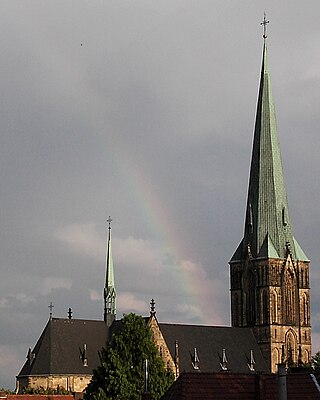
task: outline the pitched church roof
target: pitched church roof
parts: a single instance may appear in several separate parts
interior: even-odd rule
[[[196,370],[203,372],[218,372],[224,369],[231,371],[241,372],[245,373],[250,372],[250,361],[252,370],[263,372],[267,372],[268,368],[252,331],[250,328],[240,328],[216,326],[188,325],[165,323],[159,323],[160,330],[173,357],[175,353],[175,344],[177,340],[179,348],[179,366],[180,372],[190,372]],[[195,364],[195,355],[197,359]]]
[[[285,258],[287,244],[290,244],[290,250],[295,260],[308,261],[307,257],[293,236],[282,164],[274,104],[272,94],[270,77],[267,59],[267,42],[265,33],[264,38],[261,73],[256,115],[248,192],[244,233],[244,237],[230,262],[245,260],[248,248],[254,258]]]
[[[104,321],[58,318],[52,318],[48,322],[33,350],[29,350],[27,360],[17,377],[27,376],[56,374],[61,375],[66,374],[91,375],[93,369],[100,365],[100,361],[98,352],[105,345],[108,338],[108,329]]]
[[[179,377],[161,398],[161,400],[168,400],[172,399],[179,400],[222,400],[226,399],[231,400],[253,400],[257,399],[272,400],[279,400],[278,380],[276,374],[240,374],[224,372],[225,373],[182,373]],[[320,398],[319,386],[312,374],[305,373],[301,374],[288,374],[286,378],[288,400],[315,400]]]
[[[116,320],[109,328],[104,321],[57,318],[52,318],[48,322],[33,350],[29,350],[27,359],[18,376],[40,376],[56,374],[61,375],[73,374],[80,375],[91,375],[93,369],[100,365],[99,351],[114,334],[122,329],[122,320]],[[259,347],[250,328],[239,328],[163,323],[159,327],[172,356],[175,354],[175,341],[179,342],[179,365],[180,371],[192,371],[197,370],[205,372],[218,372],[224,368],[229,371],[244,372],[249,372],[252,357],[254,362],[251,366],[255,371],[264,372],[268,369]],[[145,318],[147,324],[148,318]]]

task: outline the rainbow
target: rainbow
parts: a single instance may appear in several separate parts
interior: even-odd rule
[[[121,142],[121,135],[112,135],[112,148],[112,152],[108,150],[108,155],[112,160],[114,168],[119,176],[123,178],[134,199],[136,208],[140,209],[140,214],[144,217],[144,222],[154,234],[156,239],[162,244],[165,250],[170,256],[172,260],[172,267],[177,270],[179,277],[177,283],[181,292],[185,292],[190,301],[189,304],[194,306],[197,311],[198,322],[203,323],[222,323],[216,320],[212,314],[214,293],[209,288],[204,286],[203,268],[202,274],[190,273],[190,265],[194,267],[194,263],[186,258],[187,251],[185,251],[183,243],[178,242],[180,236],[176,231],[169,209],[165,207],[166,201],[152,190],[152,185],[148,185],[149,178],[147,175],[148,167],[137,163],[133,160],[131,151],[126,144]],[[101,141],[102,148],[109,149],[107,142],[111,141],[110,138],[106,139],[106,127],[108,126],[105,106],[106,108],[105,99],[100,99],[98,93],[94,91],[92,87],[88,86],[83,82],[82,92],[87,94],[86,100],[77,97],[77,102],[78,110],[82,108],[83,114],[87,116],[88,120],[86,121],[91,130],[96,133],[95,138]],[[78,86],[76,94],[79,90]],[[113,213],[109,209],[108,212]],[[88,103],[90,106],[88,110]]]
[[[190,304],[194,305],[197,312],[197,322],[206,324],[217,323],[217,319],[211,318],[207,311],[212,312],[213,292],[212,294],[208,288],[204,287],[204,281],[203,270],[199,274],[192,271],[196,265],[185,257],[186,252],[182,243],[178,241],[179,235],[176,231],[169,209],[165,207],[166,201],[159,196],[159,194],[152,190],[152,185],[148,185],[150,179],[147,175],[148,168],[140,164],[134,162],[128,151],[124,157],[123,152],[120,158],[119,154],[115,161],[115,166],[120,176],[125,176],[128,189],[133,196],[135,207],[140,208],[140,214],[144,216],[144,222],[161,242],[166,253],[170,254],[172,266],[176,271],[179,276],[177,283],[181,292],[185,292],[186,296],[190,299]]]

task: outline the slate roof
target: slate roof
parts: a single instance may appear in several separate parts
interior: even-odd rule
[[[258,400],[279,400],[278,387],[278,377],[274,374],[239,374],[226,372],[220,373],[194,373],[182,373],[179,377],[162,397],[161,400]],[[287,376],[287,400],[315,400],[320,398],[320,393],[316,383],[311,374],[292,374]]]
[[[93,369],[100,365],[99,352],[113,334],[122,329],[122,320],[115,321],[110,328],[103,321],[57,318],[52,318],[47,324],[39,339],[31,353],[31,359],[26,361],[17,377],[55,374],[62,375],[70,374],[85,375],[91,374]],[[199,360],[198,365],[201,372],[220,372],[223,350],[225,349],[228,371],[249,373],[248,365],[251,351],[253,351],[255,363],[255,370],[261,372],[267,372],[268,368],[262,355],[251,328],[241,328],[160,323],[159,326],[170,351],[173,357],[175,352],[175,340],[179,342],[179,362],[180,372],[194,371],[193,361],[195,349]],[[88,366],[84,365],[81,355],[86,344]]]
[[[223,349],[225,349],[228,370],[230,371],[247,373],[250,372],[248,365],[252,349],[255,361],[255,370],[261,372],[268,372],[268,368],[253,333],[252,328],[242,328],[213,326],[187,325],[159,323],[160,328],[166,342],[173,357],[175,350],[175,341],[178,340],[179,350],[179,362],[180,372],[190,372],[195,370],[192,364],[195,348],[199,359],[198,365],[201,372],[217,372],[221,371],[221,361]]]
[[[104,321],[75,319],[53,318],[48,321],[44,330],[34,348],[31,354],[31,364],[28,358],[17,377],[25,376],[55,374],[82,374],[86,375],[91,374],[93,369],[100,365],[100,361],[98,351],[106,344],[108,333],[108,329]],[[86,345],[86,354],[88,366],[85,366],[81,358],[81,353],[84,349],[84,345]]]

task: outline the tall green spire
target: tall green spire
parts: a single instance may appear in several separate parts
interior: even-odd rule
[[[263,55],[255,125],[248,192],[245,225],[244,237],[233,257],[231,262],[245,259],[249,250],[253,258],[284,258],[289,246],[291,253],[296,260],[307,260],[306,256],[293,237],[283,172],[277,128],[275,111],[271,88],[271,83],[267,60],[267,37],[265,29],[264,32]],[[265,25],[268,21],[264,21],[264,29]]]
[[[112,220],[110,216],[107,221],[109,225],[108,228],[108,238],[106,256],[106,278],[104,290],[104,320],[109,327],[114,320],[116,316],[116,294],[114,274],[113,261],[112,255],[111,236],[111,224]]]

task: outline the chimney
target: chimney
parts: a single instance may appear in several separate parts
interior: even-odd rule
[[[279,400],[287,400],[287,394],[286,375],[286,368],[284,363],[279,363],[278,366],[278,380],[279,396]]]

